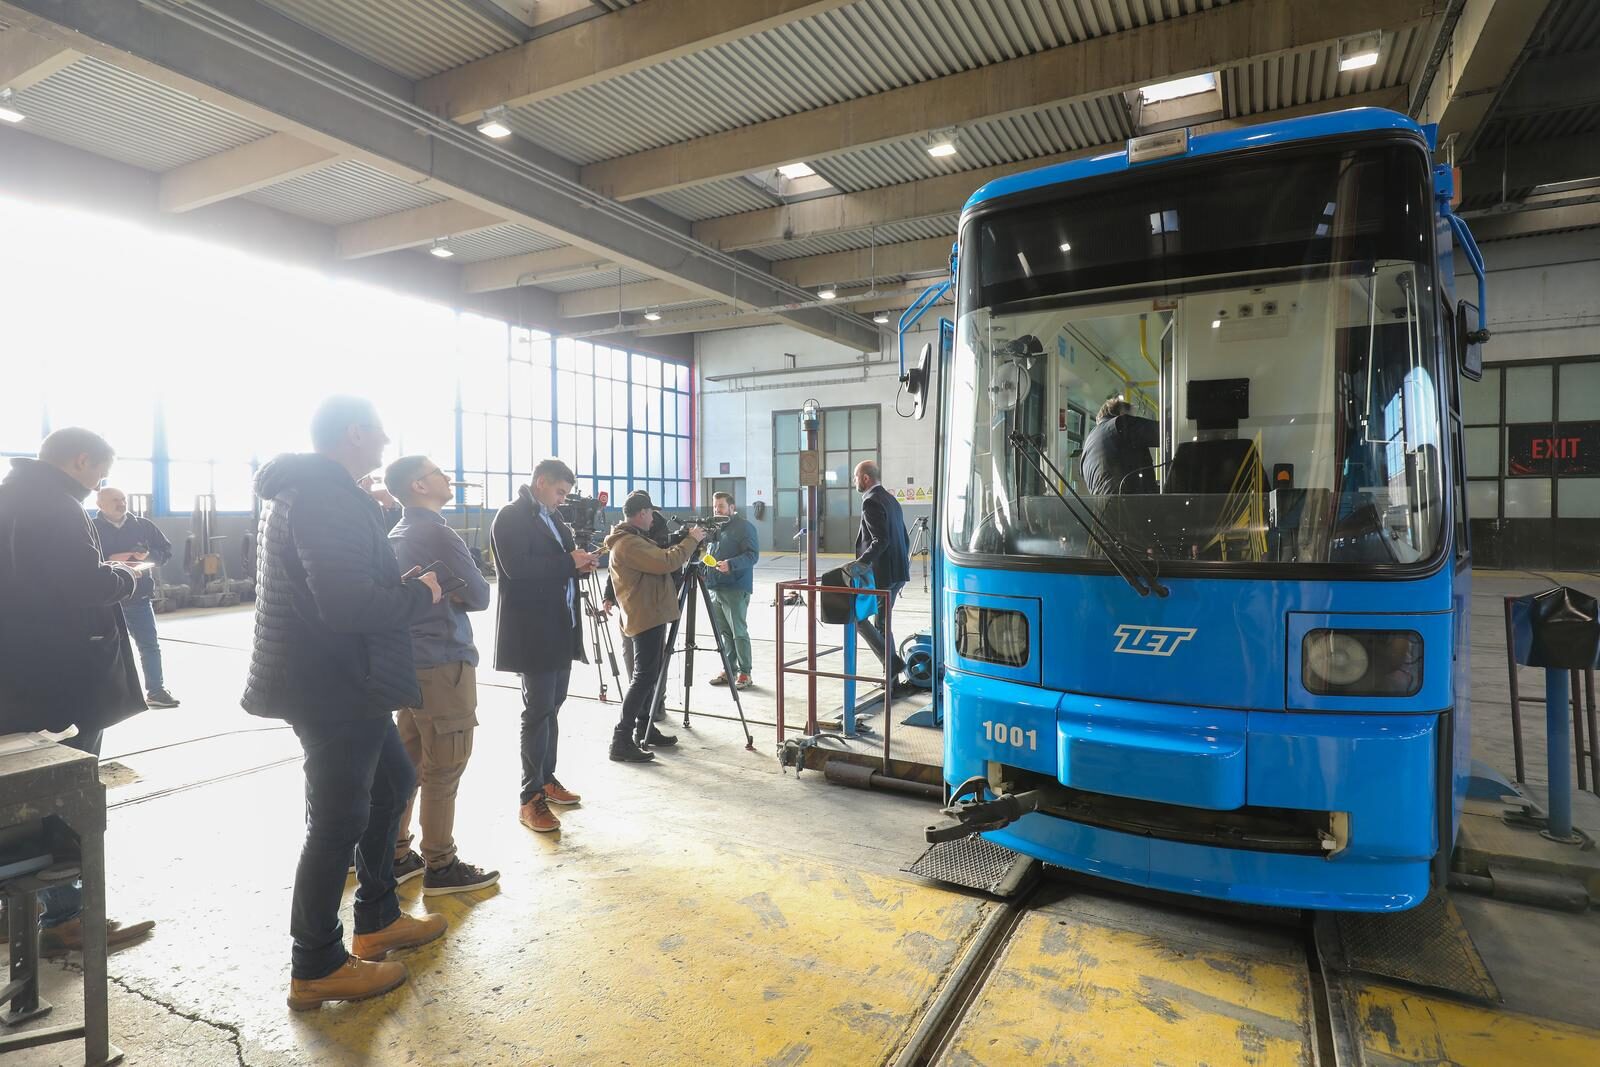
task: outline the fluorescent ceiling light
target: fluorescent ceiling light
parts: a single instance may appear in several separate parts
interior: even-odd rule
[[[879,312],[873,316],[873,322],[880,325],[887,324],[889,321],[889,315],[885,312]]]
[[[1060,251],[1064,253],[1067,253],[1071,251],[1071,244],[1067,242],[1062,242],[1059,247]]]
[[[930,156],[936,158],[943,158],[956,154],[957,148],[953,141],[947,140],[940,140],[928,145],[927,151]]]
[[[1373,33],[1341,40],[1339,44],[1339,72],[1349,72],[1373,67],[1378,63],[1381,43],[1381,34]]]
[[[25,117],[21,112],[16,110],[12,105],[13,97],[13,92],[10,88],[0,89],[0,121],[11,123],[17,123],[23,121]]]
[[[509,136],[513,132],[506,121],[507,109],[503,104],[485,110],[484,119],[476,127],[478,131],[488,137],[495,139],[501,139]]]
[[[1216,329],[1220,328],[1221,323],[1220,319],[1214,319],[1211,324],[1211,328]]]
[[[803,161],[790,164],[778,167],[778,173],[785,178],[791,180],[814,176],[816,171]]]
[[[818,296],[824,300],[831,300],[836,298],[837,294],[836,290],[832,285],[824,287],[818,291]]]
[[[436,238],[429,250],[430,254],[436,257],[443,259],[452,257],[454,253],[449,247],[447,238]]]
[[[645,312],[644,317],[647,321],[655,322],[660,320],[662,316],[658,310],[650,309]]]
[[[1143,87],[1138,90],[1141,102],[1147,105],[1194,95],[1214,90],[1216,86],[1216,74],[1213,72],[1176,79]]]

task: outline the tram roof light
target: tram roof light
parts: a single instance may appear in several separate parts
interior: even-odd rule
[[[1339,72],[1350,72],[1373,67],[1378,63],[1381,46],[1381,34],[1373,33],[1341,40],[1339,44]]]
[[[476,127],[478,131],[484,135],[493,139],[502,139],[510,136],[513,131],[507,122],[508,110],[505,105],[498,105],[485,110],[484,119]]]

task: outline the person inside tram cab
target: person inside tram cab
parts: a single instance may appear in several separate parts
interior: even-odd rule
[[[1084,441],[1081,460],[1084,479],[1091,493],[1099,495],[1155,492],[1157,485],[1150,449],[1159,446],[1159,427],[1156,421],[1133,414],[1133,406],[1120,395],[1107,399],[1097,413],[1096,424]]]

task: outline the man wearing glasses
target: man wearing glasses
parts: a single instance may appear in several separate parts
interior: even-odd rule
[[[463,538],[446,522],[441,510],[455,498],[450,478],[427,456],[412,455],[399,458],[386,469],[383,486],[402,506],[401,517],[388,536],[402,571],[439,564],[435,574],[446,588],[443,598],[410,626],[421,703],[400,709],[396,717],[401,740],[417,772],[418,788],[408,800],[396,844],[395,875],[398,883],[422,875],[424,896],[470,892],[496,883],[499,874],[460,860],[453,837],[457,787],[472,752],[477,703],[476,670],[479,658],[468,613],[486,610],[490,599],[489,585],[472,560]],[[421,854],[411,848],[412,814],[420,794]]]

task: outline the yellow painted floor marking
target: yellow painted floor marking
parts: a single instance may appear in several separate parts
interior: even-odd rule
[[[1361,989],[1357,996],[1362,1042],[1370,1063],[1463,1067],[1593,1067],[1600,1064],[1600,1031],[1463,1003],[1375,984]]]
[[[1301,1067],[1313,1063],[1310,992],[1304,970],[1285,962],[1270,961],[1049,914],[1026,915],[952,1043],[944,1062],[965,1067],[1013,1064],[1050,1065],[1247,1065]]]

